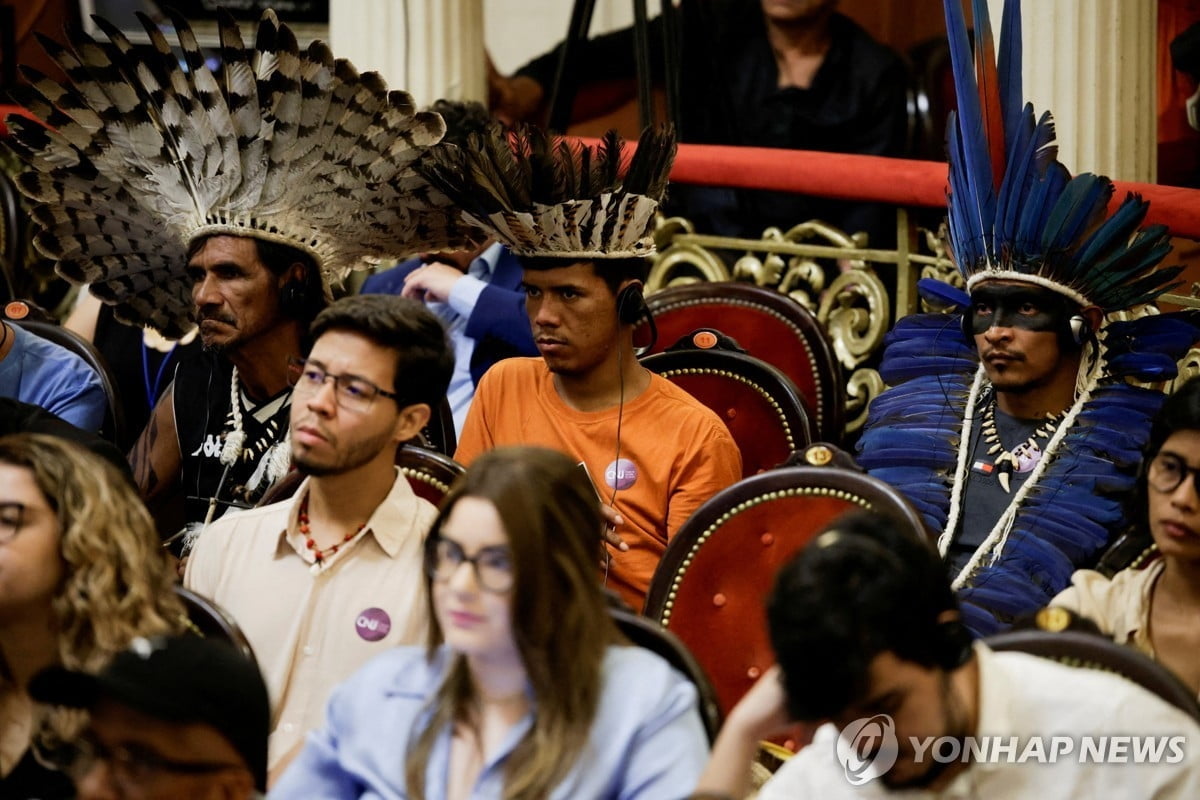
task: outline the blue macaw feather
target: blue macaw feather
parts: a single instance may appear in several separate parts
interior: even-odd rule
[[[1129,192],[1116,211],[1084,241],[1077,251],[1075,271],[1080,271],[1095,263],[1106,254],[1124,245],[1133,231],[1140,225],[1150,205],[1138,195]]]
[[[1018,118],[1021,114],[1023,105],[1022,68],[1023,42],[1019,0],[1006,0],[1002,14],[1000,44],[998,59],[998,71],[1001,106],[1006,134],[1006,143],[1009,153],[1013,152],[1012,140],[1007,137],[1008,133],[1018,128]]]
[[[1161,353],[1150,352],[1144,353],[1128,352],[1112,356],[1108,359],[1109,373],[1115,377],[1127,377],[1143,381],[1159,381],[1173,379],[1179,370],[1176,359]]]
[[[917,287],[919,295],[927,301],[947,308],[959,308],[967,306],[970,302],[969,294],[943,281],[931,278],[923,278],[918,281]]]
[[[1150,315],[1129,321],[1111,323],[1106,330],[1106,345],[1109,353],[1136,352],[1152,352],[1165,354],[1178,361],[1200,337],[1200,328],[1195,322],[1200,315],[1191,311],[1157,315]]]
[[[944,0],[952,70],[956,92],[958,111],[949,137],[952,141],[949,151],[957,160],[960,169],[951,171],[952,199],[964,213],[965,229],[959,230],[958,235],[972,242],[978,237],[978,246],[969,246],[972,251],[982,250],[986,256],[986,241],[993,227],[995,211],[995,191],[990,157],[966,24],[959,0]]]
[[[1012,243],[1015,256],[1019,259],[1012,266],[1033,269],[1041,258],[1040,243],[1042,230],[1047,216],[1067,185],[1070,176],[1066,169],[1055,161],[1048,166],[1039,179],[1034,183],[1021,211]]]
[[[1067,252],[1074,245],[1081,235],[1102,220],[1113,191],[1111,182],[1089,173],[1084,173],[1071,179],[1049,213],[1044,225],[1039,246],[1041,251],[1047,255]]]

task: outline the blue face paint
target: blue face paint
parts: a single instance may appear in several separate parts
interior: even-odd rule
[[[1031,331],[1060,332],[1066,330],[1070,315],[1076,311],[1074,304],[1054,291],[1036,286],[1014,285],[983,285],[971,293],[971,330],[974,335],[984,334],[991,327],[1018,328]]]

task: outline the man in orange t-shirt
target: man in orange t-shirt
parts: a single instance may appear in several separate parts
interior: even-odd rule
[[[464,465],[492,447],[513,444],[541,445],[565,452],[585,463],[605,504],[611,506],[622,520],[615,530],[628,549],[610,548],[613,557],[605,583],[634,608],[640,611],[652,575],[670,537],[701,503],[741,478],[741,457],[734,440],[718,416],[678,387],[638,364],[632,342],[632,325],[643,312],[638,271],[647,268],[642,258],[586,261],[546,258],[524,258],[527,308],[540,358],[512,358],[497,363],[481,380],[455,456]]]
[[[691,396],[638,364],[633,346],[633,327],[647,312],[641,294],[654,248],[653,229],[675,152],[674,133],[668,126],[645,130],[631,159],[623,158],[622,141],[612,131],[595,147],[554,139],[531,127],[508,132],[496,127],[464,148],[441,148],[416,168],[463,211],[464,222],[507,244],[522,262],[527,312],[540,358],[513,358],[498,362],[481,378],[454,457],[468,466],[482,452],[500,445],[539,445],[563,451],[585,464],[614,528],[608,535],[611,557],[604,581],[637,611],[642,608],[650,580],[670,537],[705,500],[741,478],[741,456],[733,438],[718,417]]]

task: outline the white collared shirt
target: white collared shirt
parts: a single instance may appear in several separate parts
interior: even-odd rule
[[[1078,751],[1049,763],[974,763],[964,770],[942,791],[915,790],[891,791],[878,780],[852,787],[836,754],[837,729],[830,723],[819,728],[810,745],[785,763],[759,793],[759,800],[870,798],[906,798],[926,800],[1091,800],[1095,798],[1178,798],[1182,800],[1200,797],[1200,726],[1189,716],[1129,680],[1097,669],[1069,667],[1042,657],[1013,652],[994,652],[978,642],[974,649],[979,662],[980,703],[976,736],[1015,737],[1025,742],[1032,736],[1130,736],[1185,736],[1183,762],[1175,764],[1127,763],[1081,764]]]
[[[447,392],[447,399],[452,411],[456,434],[460,434],[476,389],[471,373],[471,362],[475,347],[475,340],[465,334],[467,324],[483,291],[491,281],[494,269],[503,251],[503,244],[494,242],[472,261],[465,275],[455,282],[446,303],[429,303],[428,308],[444,322],[454,350],[455,365]]]

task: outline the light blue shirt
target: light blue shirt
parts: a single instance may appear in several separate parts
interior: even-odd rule
[[[475,386],[471,372],[471,363],[476,340],[466,335],[466,326],[483,291],[489,283],[503,247],[499,242],[494,242],[471,262],[465,275],[456,281],[445,303],[429,303],[428,308],[443,321],[454,349],[455,365],[447,392],[447,399],[452,412],[456,435],[460,435],[475,391]]]
[[[603,687],[588,741],[568,776],[551,792],[550,800],[677,800],[691,794],[707,760],[708,744],[698,710],[695,686],[656,655],[639,647],[609,647],[602,668]],[[451,657],[443,648],[430,664],[424,648],[402,647],[379,656],[335,690],[329,703],[325,727],[310,734],[305,748],[270,793],[272,800],[317,800],[337,798],[405,799],[405,750],[430,720],[429,702],[440,686]],[[502,747],[485,765],[470,795],[471,800],[498,800],[503,796],[504,762],[532,724],[532,711],[511,730]],[[426,800],[445,800],[447,789],[451,732],[449,726],[438,735],[426,767]]]
[[[85,431],[96,432],[103,424],[108,404],[100,377],[82,358],[63,347],[10,323],[8,335],[15,338],[10,351],[0,363],[0,395],[43,408]]]

